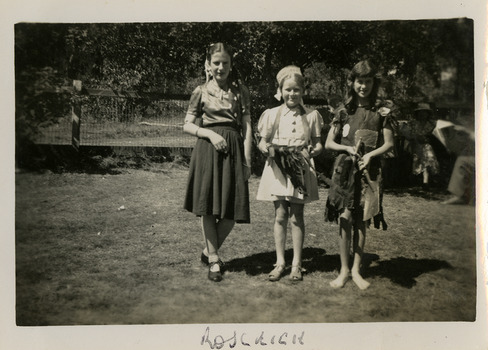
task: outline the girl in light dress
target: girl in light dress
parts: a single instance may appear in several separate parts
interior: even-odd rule
[[[290,275],[291,281],[299,281],[303,280],[302,271],[302,252],[304,241],[305,226],[304,221],[304,204],[318,199],[318,190],[317,179],[314,171],[312,158],[322,152],[322,145],[320,141],[320,134],[323,124],[322,116],[316,111],[307,109],[303,106],[302,98],[305,87],[304,79],[299,68],[295,66],[287,66],[277,74],[278,88],[277,98],[284,100],[281,106],[264,111],[258,123],[259,136],[261,137],[258,148],[267,158],[257,193],[257,199],[264,201],[273,201],[275,210],[274,229],[274,235],[276,251],[276,261],[275,268],[270,272],[268,277],[270,281],[278,281],[284,273],[286,268],[285,255],[285,246],[288,221],[290,221],[293,244],[293,258]]]

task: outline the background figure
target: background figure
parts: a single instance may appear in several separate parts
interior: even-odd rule
[[[447,200],[440,203],[444,204],[475,204],[475,136],[473,131],[466,127],[460,125],[456,125],[448,121],[438,119],[436,127],[433,133],[446,148],[450,152],[457,155],[448,186],[448,190],[453,196]]]
[[[250,117],[250,98],[248,89],[232,76],[232,50],[221,43],[209,45],[205,63],[207,82],[194,90],[185,120],[184,131],[198,138],[191,157],[188,182],[184,208],[200,217],[206,247],[201,254],[201,261],[209,266],[208,279],[218,282],[222,279],[221,268],[223,264],[218,256],[218,250],[232,229],[235,222],[250,223],[248,180],[251,172],[251,147],[252,137]],[[202,127],[195,124],[198,118],[202,119]]]
[[[261,152],[268,157],[262,175],[256,199],[266,201],[273,201],[275,209],[274,233],[276,252],[276,261],[275,268],[270,272],[268,277],[270,281],[276,281],[280,279],[285,271],[285,250],[287,227],[290,219],[293,244],[293,258],[290,279],[294,281],[302,281],[302,252],[305,232],[304,213],[304,204],[311,201],[318,200],[318,184],[311,157],[318,155],[322,149],[320,134],[323,124],[322,116],[315,110],[307,110],[303,105],[302,98],[305,88],[304,79],[298,67],[288,66],[278,72],[277,79],[279,86],[276,98],[284,101],[281,106],[265,110],[260,118],[258,128],[261,139],[258,146]]]
[[[441,202],[443,204],[475,204],[475,157],[472,155],[462,155],[457,157],[450,179],[448,187],[448,191],[454,196],[445,201]]]
[[[321,131],[321,143],[324,147],[328,133],[331,127],[330,124],[333,119],[341,110],[345,110],[343,99],[340,95],[333,94],[327,98],[328,103],[326,107],[317,110],[321,114],[324,124]],[[325,178],[330,178],[332,172],[334,161],[336,156],[336,152],[324,149],[321,153],[314,158],[315,168],[318,174],[318,179],[319,183],[327,188],[329,187]]]
[[[439,164],[433,148],[429,139],[432,135],[436,123],[433,111],[428,103],[419,103],[414,111],[413,119],[406,124],[402,125],[400,132],[409,143],[404,146],[409,148],[412,155],[412,175],[422,175],[422,187],[425,189],[429,187],[431,176],[439,174]]]
[[[382,165],[383,187],[385,188],[397,186],[404,184],[403,178],[405,173],[405,160],[403,156],[404,138],[399,133],[399,122],[401,118],[401,113],[399,107],[391,100],[380,101],[377,103],[387,108],[391,111],[389,113],[393,118],[394,122],[393,133],[393,146],[391,150],[382,155],[381,160]],[[410,165],[408,162],[408,172],[410,172]]]

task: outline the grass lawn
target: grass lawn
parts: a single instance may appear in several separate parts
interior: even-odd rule
[[[127,170],[117,175],[73,173],[16,173],[16,306],[17,324],[23,326],[52,325],[246,323],[386,322],[395,321],[474,321],[476,317],[476,253],[475,210],[474,206],[444,206],[439,203],[446,194],[388,191],[384,198],[385,215],[389,226],[387,231],[369,229],[365,250],[365,278],[372,283],[369,289],[361,291],[351,281],[337,291],[328,286],[339,268],[338,243],[338,227],[324,222],[323,213],[327,189],[321,188],[321,200],[305,207],[306,233],[303,267],[307,270],[302,283],[293,284],[286,278],[274,283],[268,282],[267,277],[275,258],[272,232],[273,204],[254,200],[259,178],[253,177],[250,181],[252,224],[236,226],[220,251],[227,268],[222,283],[213,283],[207,279],[207,270],[198,262],[203,243],[199,220],[181,208],[188,170],[182,166],[164,164],[152,171]],[[287,247],[292,248],[290,236]],[[290,249],[287,261],[291,263]]]

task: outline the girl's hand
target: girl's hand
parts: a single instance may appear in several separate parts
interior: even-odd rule
[[[209,138],[209,139],[217,151],[225,153],[227,152],[227,144],[224,138],[220,135],[216,133],[213,133]]]
[[[307,147],[307,151],[309,155],[310,158],[314,157],[315,154],[314,151],[315,150],[313,146],[312,145],[308,145]]]
[[[358,162],[359,168],[359,170],[362,170],[366,168],[370,162],[371,158],[371,155],[368,153],[361,157]]]
[[[258,149],[266,156],[270,155],[269,154],[269,150],[267,142],[263,139],[262,138],[258,145]]]
[[[244,165],[244,174],[243,174],[245,182],[246,181],[248,181],[249,177],[250,179],[251,173],[251,167],[246,165]]]
[[[314,149],[310,147],[312,146],[307,146],[309,147],[304,148],[301,150],[301,154],[308,160],[312,159],[311,158],[311,150]]]
[[[319,137],[313,139],[313,144],[311,145],[309,145],[307,149],[309,153],[311,158],[318,156],[322,152],[323,148],[323,146],[321,142]]]
[[[321,153],[321,149],[322,148],[318,149],[310,144],[307,148],[307,152],[309,156],[309,158],[312,158],[316,156]]]
[[[345,150],[352,156],[356,156],[357,154],[355,147],[351,146],[346,146],[346,149]]]

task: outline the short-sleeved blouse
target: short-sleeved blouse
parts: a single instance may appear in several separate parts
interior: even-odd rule
[[[306,114],[301,116],[299,108],[290,109],[284,105],[266,110],[262,115],[258,123],[258,131],[260,136],[273,144],[283,146],[301,146],[306,145],[311,138],[320,137],[322,128],[324,123],[322,117],[318,111],[314,110],[305,109]],[[276,118],[279,111],[281,111],[279,123],[276,130],[272,136]],[[304,125],[304,117],[308,124]],[[310,130],[308,136],[306,130]],[[271,136],[274,139],[270,140]]]
[[[214,80],[210,81],[197,87],[192,93],[187,113],[196,117],[202,117],[203,126],[207,126],[215,124],[223,124],[234,123],[241,125],[243,116],[250,115],[250,99],[249,90],[242,83],[238,86],[232,83],[227,91],[222,90]]]

